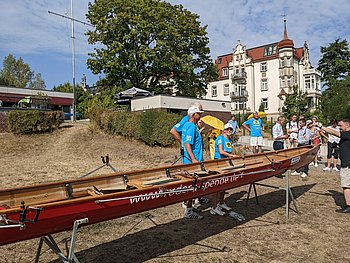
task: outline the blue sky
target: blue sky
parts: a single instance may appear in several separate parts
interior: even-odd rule
[[[337,38],[350,40],[350,0],[296,0],[292,1],[280,0],[168,0],[173,4],[181,4],[187,9],[199,15],[202,25],[208,25],[207,31],[210,42],[211,55],[214,60],[219,55],[230,53],[239,40],[249,48],[263,45],[281,40],[283,35],[283,14],[287,14],[287,26],[289,38],[293,39],[296,47],[301,47],[306,39],[309,46],[312,65],[316,66],[320,56],[320,46],[326,46]],[[63,18],[47,13],[51,11],[70,16],[70,0],[0,0],[0,56],[1,68],[4,57],[11,53],[17,57],[22,57],[36,73],[41,73],[48,89],[63,83],[72,81],[72,59],[70,22]],[[87,39],[84,33],[89,27],[75,23],[76,83],[80,82],[83,74],[87,75],[87,84],[92,85],[99,77],[92,74],[85,64],[89,54],[94,48],[87,44]],[[74,18],[85,21],[89,1],[79,0],[74,0]]]

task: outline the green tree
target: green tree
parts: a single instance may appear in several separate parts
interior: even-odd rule
[[[30,68],[30,66],[26,63],[24,63],[23,59],[20,57],[17,61],[16,57],[11,54],[10,54],[4,58],[3,63],[3,67],[0,73],[1,78],[3,81],[5,85],[11,86],[19,88],[23,88],[27,87],[31,80],[32,80],[34,73]]]
[[[330,43],[328,47],[321,47],[321,53],[322,53],[318,68],[321,72],[321,79],[324,83],[326,88],[321,97],[321,107],[322,113],[328,120],[332,118],[342,119],[343,118],[349,118],[350,114],[350,63],[350,58],[349,43],[345,40],[336,39],[334,43]]]
[[[291,118],[293,114],[299,115],[303,114],[304,115],[309,115],[309,110],[308,106],[309,100],[307,97],[307,93],[303,93],[299,90],[298,86],[293,86],[293,93],[290,94],[286,94],[284,105],[282,109],[283,116],[287,118],[287,119],[291,119]]]
[[[321,73],[321,79],[325,85],[330,87],[334,81],[343,79],[349,75],[350,69],[350,57],[349,44],[347,40],[343,40],[337,39],[334,43],[330,43],[328,47],[321,47],[321,52],[322,56],[320,60],[319,59],[318,69]]]
[[[87,32],[89,44],[102,44],[102,48],[96,47],[95,52],[89,54],[88,67],[96,74],[103,73],[106,77],[105,84],[113,86],[119,86],[125,89],[132,86],[160,93],[168,94],[172,92],[172,88],[166,85],[160,85],[160,80],[168,80],[173,79],[176,84],[177,94],[189,96],[204,95],[207,82],[217,78],[217,71],[210,58],[206,28],[200,25],[199,16],[190,12],[179,5],[174,5],[158,0],[98,0],[89,4],[88,19],[96,28]]]
[[[83,117],[87,117],[88,113],[88,106],[90,102],[91,98],[91,94],[88,91],[84,90],[82,86],[78,85],[76,87],[75,85],[76,109],[77,113],[82,113]],[[73,93],[73,88],[71,84],[70,83],[67,83],[63,84],[53,88],[53,91],[64,92],[69,93]]]
[[[40,73],[36,73],[29,85],[30,88],[33,89],[37,89],[44,90],[46,89],[46,85],[44,79],[43,81],[42,77]]]

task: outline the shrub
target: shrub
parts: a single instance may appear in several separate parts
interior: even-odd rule
[[[42,132],[47,132],[51,131],[55,128],[58,128],[64,120],[64,116],[63,112],[59,111],[53,112],[46,112],[35,110],[15,110],[10,112],[9,112],[8,116],[9,128],[10,131],[16,134],[28,134]]]
[[[100,114],[95,113],[90,117],[93,124],[98,126],[101,129],[108,133],[123,136],[129,138],[139,139],[149,145],[155,146],[153,145],[167,146],[173,144],[174,141],[169,132],[173,125],[177,123],[181,118],[181,116],[156,110],[149,110],[143,113],[133,112],[120,112],[108,111],[100,112]]]

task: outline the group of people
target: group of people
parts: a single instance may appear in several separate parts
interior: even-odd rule
[[[187,112],[188,114],[178,123],[172,128],[170,132],[173,136],[181,145],[181,152],[182,160],[184,164],[203,162],[203,143],[201,133],[200,119],[202,115],[203,111],[202,105],[198,103],[194,103],[189,108]],[[230,121],[224,125],[224,129],[221,133],[217,132],[214,147],[213,159],[218,159],[230,157],[236,157],[233,153],[233,144],[232,135],[240,130],[234,117]],[[225,203],[224,198],[225,192],[223,191],[214,194],[212,198],[212,207],[210,211],[211,214],[222,215],[229,211],[230,216],[237,218],[237,213],[233,212],[231,208]],[[198,200],[188,200],[186,203],[184,217],[191,219],[202,219],[203,217],[193,203],[207,202],[207,198],[203,197]]]
[[[275,150],[284,149],[284,140],[288,139],[291,147],[295,147],[312,144],[321,144],[321,137],[324,137],[328,140],[327,145],[327,165],[322,171],[332,171],[340,172],[341,188],[342,186],[345,202],[345,207],[337,210],[337,212],[346,213],[350,213],[350,119],[343,119],[338,122],[336,119],[332,119],[329,126],[325,127],[318,121],[316,116],[312,117],[312,119],[306,121],[304,117],[300,116],[297,122],[297,115],[293,115],[291,121],[286,124],[287,135],[284,135],[282,127],[285,118],[279,117],[273,128],[274,148]],[[299,170],[292,173],[292,174],[304,177],[308,176],[308,165]],[[318,166],[317,156],[312,164],[316,167]],[[338,169],[337,164],[338,157],[340,157],[340,170]]]
[[[334,118],[329,126],[325,127],[318,121],[316,115],[310,120],[306,120],[304,116],[293,115],[291,119],[286,125],[286,134],[284,131],[285,118],[279,116],[272,130],[273,140],[273,150],[279,150],[284,149],[285,140],[288,142],[288,147],[296,147],[313,144],[320,144],[322,136],[328,139],[327,165],[323,170],[340,172],[341,182],[346,203],[346,207],[339,210],[339,212],[350,213],[350,121],[346,119],[342,120],[338,123]],[[200,162],[204,161],[203,154],[203,141],[202,141],[200,120],[203,112],[202,104],[196,103],[189,107],[187,115],[177,124],[170,131],[173,136],[181,145],[181,155],[184,164]],[[218,159],[230,157],[234,157],[232,135],[241,131],[233,114],[231,120],[226,123],[222,132],[216,131],[215,135],[212,139],[213,153],[211,159]],[[241,126],[250,132],[250,144],[253,148],[253,153],[258,153],[262,151],[264,125],[257,112],[253,112],[253,117],[245,121]],[[224,215],[226,211],[232,210],[224,201],[224,196],[225,192],[220,192],[213,195],[212,202],[211,214]],[[198,219],[204,218],[193,205],[193,200],[189,200],[186,204],[185,214],[185,218]],[[304,178],[308,176],[309,167],[307,165],[296,171],[291,174],[295,175],[299,175]],[[312,163],[316,168],[318,165],[318,155]],[[341,161],[340,171],[337,166],[337,160],[339,156]],[[211,200],[203,198],[207,202]],[[231,215],[237,214],[232,211]],[[195,202],[200,203],[200,200]]]

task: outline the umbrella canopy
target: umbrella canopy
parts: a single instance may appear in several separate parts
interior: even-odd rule
[[[224,122],[217,118],[210,115],[208,115],[203,117],[202,116],[201,121],[202,121],[206,124],[216,129],[220,130],[224,130]]]
[[[32,100],[30,96],[22,98],[19,102],[18,100],[18,103],[27,103],[28,104],[32,102]]]
[[[258,116],[259,118],[263,118],[267,117],[267,114],[264,112],[258,112]],[[248,118],[249,119],[253,118],[254,116],[253,112],[252,114],[249,115]]]

